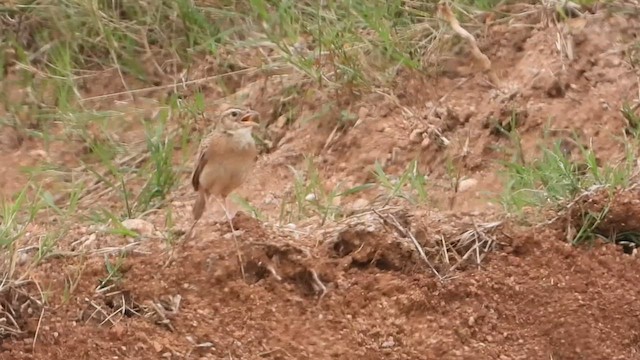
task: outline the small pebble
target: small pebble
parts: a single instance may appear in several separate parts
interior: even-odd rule
[[[458,192],[464,192],[469,190],[473,188],[477,185],[478,181],[475,179],[471,178],[467,178],[467,179],[460,180],[458,184]]]
[[[197,343],[196,347],[204,348],[213,347],[214,345],[213,343],[209,342],[206,342],[198,344]]]
[[[424,137],[423,136],[424,131],[421,129],[414,129],[411,133],[409,137],[409,140],[413,143],[420,143],[422,142]]]
[[[385,341],[381,344],[382,349],[383,348],[390,348],[395,346],[395,342],[393,338],[391,337],[390,337]]]
[[[237,237],[242,235],[246,231],[242,230],[235,230],[234,232],[230,232],[223,235],[223,238],[227,240],[232,239],[234,235]]]
[[[147,221],[140,219],[127,219],[122,222],[122,224],[124,227],[137,233],[141,236],[145,236],[147,237],[152,235],[154,231],[154,226]]]
[[[352,206],[353,209],[355,210],[359,210],[363,209],[367,206],[369,205],[369,201],[365,199],[361,198],[356,200],[355,200]]]

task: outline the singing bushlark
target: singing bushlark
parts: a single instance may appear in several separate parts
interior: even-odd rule
[[[199,194],[192,208],[194,222],[190,232],[201,217],[206,207],[207,200],[213,195],[223,208],[228,219],[231,223],[231,216],[228,211],[228,195],[244,182],[246,177],[253,168],[257,159],[258,152],[252,134],[252,128],[259,126],[259,115],[256,111],[231,108],[221,113],[220,118],[215,124],[213,129],[201,142],[191,180],[193,189]],[[224,199],[224,206],[218,199]]]

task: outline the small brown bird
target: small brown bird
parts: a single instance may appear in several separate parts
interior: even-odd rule
[[[259,115],[256,111],[231,108],[221,113],[219,121],[215,123],[213,130],[201,142],[197,156],[195,168],[192,174],[191,181],[194,191],[198,192],[198,197],[193,205],[192,212],[194,219],[189,235],[204,212],[208,198],[213,195],[223,208],[230,223],[231,217],[228,211],[228,195],[245,181],[247,175],[253,168],[257,159],[258,152],[252,134],[252,128],[259,126]],[[224,205],[219,201],[218,197],[224,199]]]

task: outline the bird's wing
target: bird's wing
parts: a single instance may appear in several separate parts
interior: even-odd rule
[[[211,144],[215,138],[214,133],[210,133],[208,136],[203,139],[200,145],[198,153],[196,160],[196,164],[193,172],[191,181],[194,190],[197,191],[199,190],[200,183],[199,179],[202,172],[209,159],[208,158],[208,149]]]

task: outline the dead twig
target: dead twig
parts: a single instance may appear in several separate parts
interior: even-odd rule
[[[398,231],[406,237],[410,239],[422,259],[428,266],[441,282],[443,278],[438,272],[428,259],[421,245],[410,231],[402,226],[398,221],[392,214],[388,215],[391,220],[388,219],[376,210],[372,209],[375,214],[385,223],[392,225]]]
[[[44,306],[41,306],[41,310],[36,330],[34,336],[32,344],[32,351],[35,351],[35,348],[39,332],[42,324],[42,320],[44,315]],[[41,299],[44,299],[44,295],[40,286],[37,282],[33,281],[38,290],[40,294]]]
[[[94,317],[97,313],[101,313],[105,319],[105,321],[107,320],[112,324],[110,325],[115,325],[115,323],[111,318],[111,316],[104,311],[101,306],[100,306],[94,302],[88,299],[90,305],[94,307],[96,309],[89,315],[90,316],[86,319],[85,324],[89,322],[89,320],[93,319]]]

